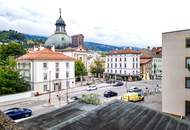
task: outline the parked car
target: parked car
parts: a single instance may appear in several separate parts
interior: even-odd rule
[[[97,90],[97,87],[94,85],[90,86],[88,86],[87,89],[87,91],[90,91]]]
[[[123,82],[119,81],[120,82],[115,82],[117,83],[112,86],[123,86],[125,84]]]
[[[106,98],[116,96],[118,95],[117,92],[116,92],[109,90],[104,92],[104,97],[108,97]]]
[[[27,108],[10,108],[12,109],[8,109],[3,112],[12,119],[14,120],[22,118],[28,117],[32,115],[32,110]]]
[[[132,92],[143,93],[143,90],[140,88],[136,87],[133,87],[129,88],[127,92]]]
[[[144,100],[144,95],[140,94],[136,92],[133,92],[129,93],[125,93],[121,98],[121,100],[125,101],[129,101],[133,102],[142,101]]]
[[[80,98],[76,96],[74,96],[69,99],[75,100],[79,100]]]

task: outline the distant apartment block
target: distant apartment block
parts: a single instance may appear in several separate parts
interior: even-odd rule
[[[82,34],[79,34],[71,36],[72,40],[72,42],[71,46],[73,47],[77,47],[81,46],[84,47],[84,36]]]
[[[35,50],[28,53],[18,58],[17,62],[18,70],[19,68],[21,74],[27,82],[28,81],[31,85],[31,90],[39,94],[46,93],[50,91],[58,91],[71,87],[75,87],[75,83],[74,64],[74,59],[59,52],[56,52],[53,50],[45,48],[41,48],[36,50]]]
[[[131,77],[136,78],[140,76],[140,53],[141,52],[129,49],[128,49],[126,50],[117,50],[113,51],[106,56],[105,71],[105,75],[106,73],[107,77],[114,76],[120,77],[124,79],[127,78]]]
[[[189,116],[190,114],[190,72],[188,69],[188,64],[190,64],[190,29],[188,30],[182,30],[178,31],[168,32],[162,34],[163,50],[162,54],[163,58],[163,64],[162,68],[163,72],[162,85],[163,89],[162,98],[162,111],[168,113],[174,114],[176,115]]]
[[[154,79],[161,79],[162,75],[162,55],[156,54],[158,55],[154,55],[152,59],[152,75]]]

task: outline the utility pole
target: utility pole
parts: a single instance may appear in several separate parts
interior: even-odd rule
[[[125,77],[125,81],[126,93],[128,91],[127,86],[127,77]]]
[[[49,71],[49,100],[48,101],[50,106],[51,104],[51,71]]]

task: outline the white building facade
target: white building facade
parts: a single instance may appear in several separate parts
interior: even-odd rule
[[[139,76],[140,74],[140,52],[132,50],[116,50],[118,51],[113,51],[106,56],[105,70],[105,74],[110,75],[128,76]]]
[[[163,58],[163,64],[162,69],[163,67],[162,88],[162,111],[164,112],[173,114],[181,116],[190,116],[190,72],[188,69],[188,65],[190,62],[190,30],[178,30],[180,31],[167,32],[162,34],[163,48],[162,56]]]
[[[63,54],[58,52],[54,52],[53,50],[47,49],[41,49],[43,50],[39,50],[31,52],[18,58],[17,64],[18,68],[19,69],[21,74],[24,78],[27,81],[31,84],[31,88],[35,93],[36,94],[41,94],[46,93],[50,91],[60,91],[67,88],[74,87],[75,87],[74,59]]]
[[[155,55],[157,56],[153,56],[152,61],[152,74],[154,77],[155,78],[161,78],[162,76],[162,56],[160,55]]]

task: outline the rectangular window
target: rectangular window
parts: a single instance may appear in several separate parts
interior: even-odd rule
[[[45,77],[42,79],[47,80],[47,73],[44,73],[43,77]]]
[[[186,38],[186,42],[185,40],[186,44],[186,48],[189,48],[190,46],[190,38]]]
[[[117,62],[117,58],[115,58],[115,62]]]
[[[107,58],[108,63],[109,62],[109,58]]]
[[[23,63],[23,68],[25,68],[26,64],[27,63]]]
[[[115,68],[117,68],[117,63],[115,63]]]
[[[66,68],[69,68],[69,62],[66,62]]]
[[[127,68],[127,64],[124,64],[125,68]]]
[[[122,74],[122,71],[120,69],[120,74]]]
[[[126,71],[124,71],[124,74],[126,74]]]
[[[117,70],[115,70],[115,74],[117,74]]]
[[[113,73],[113,70],[111,70],[111,73]]]
[[[122,61],[122,58],[120,58],[120,61]]]
[[[136,68],[138,68],[138,63],[136,63]]]
[[[138,57],[136,57],[136,61],[138,62]]]
[[[121,69],[122,65],[120,62],[120,67]]]
[[[43,68],[46,69],[47,67],[47,63],[43,63]]]
[[[59,63],[56,63],[56,68],[60,67],[59,66]]]
[[[56,79],[60,78],[59,77],[59,73],[56,73]]]
[[[111,63],[113,61],[112,57],[111,59]]]
[[[107,65],[108,69],[109,67],[109,62]]]
[[[111,64],[111,68],[113,68],[113,64]]]
[[[135,64],[133,62],[133,68],[135,68]]]
[[[45,91],[49,90],[47,89],[47,85],[44,85],[43,87],[44,91]]]
[[[124,58],[125,61],[127,61],[127,58]]]
[[[185,60],[185,68],[188,68],[188,65],[190,68],[190,57],[186,57]]]
[[[189,88],[190,90],[190,77],[185,77],[185,88]]]
[[[66,78],[69,78],[69,72],[66,72]]]
[[[189,117],[190,115],[190,101],[185,101],[185,115]]]

